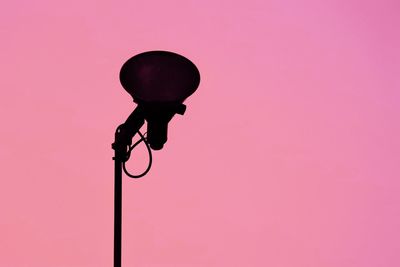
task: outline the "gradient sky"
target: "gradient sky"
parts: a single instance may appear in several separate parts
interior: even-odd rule
[[[200,69],[202,80],[198,91],[186,101],[188,108],[185,116],[176,116],[170,124],[169,140],[163,150],[154,153],[154,165],[149,174],[140,180],[123,178],[123,266],[150,267],[400,267],[400,51],[400,2],[393,0],[326,0],[292,0],[200,1],[186,0],[158,1],[82,1],[17,1],[3,2],[0,11],[0,118],[2,125],[0,132],[0,267],[112,267],[113,213],[113,134],[118,124],[122,123],[134,108],[131,98],[120,86],[118,76],[121,65],[133,55],[150,50],[167,50],[177,52],[191,59]],[[138,172],[146,167],[146,150],[142,147],[135,152],[128,168]]]

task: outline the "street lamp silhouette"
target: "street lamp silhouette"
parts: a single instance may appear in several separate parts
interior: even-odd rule
[[[119,126],[115,133],[115,140],[111,147],[115,150],[115,155],[113,158],[115,165],[114,220],[114,267],[121,267],[121,237],[122,215],[122,169],[129,177],[136,178],[144,176],[150,168],[152,159],[151,154],[151,149],[156,150],[162,149],[167,140],[168,124],[175,114],[183,115],[187,107],[182,103],[185,99],[195,92],[200,82],[200,74],[197,68],[191,61],[184,57],[175,53],[166,51],[149,51],[137,55],[129,59],[122,67],[120,73],[120,81],[123,87],[132,97],[137,106],[124,123]],[[129,160],[131,151],[138,143],[143,141],[148,148],[150,159],[149,166],[145,172],[139,175],[133,175],[127,172],[125,168],[125,162]],[[138,132],[145,122],[147,122],[147,137]],[[140,136],[139,141],[132,145],[132,139],[137,132]]]

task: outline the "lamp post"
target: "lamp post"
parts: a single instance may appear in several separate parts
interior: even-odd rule
[[[121,267],[122,221],[122,170],[124,170],[129,177],[138,178],[144,175],[148,170],[141,175],[135,176],[127,173],[123,167],[125,163],[130,157],[130,153],[134,146],[131,146],[134,135],[138,132],[141,137],[141,141],[145,142],[151,155],[150,147],[154,150],[158,150],[162,149],[167,140],[167,134],[168,124],[175,114],[183,115],[187,107],[182,102],[189,96],[195,92],[200,82],[200,74],[196,66],[188,59],[178,54],[166,51],[151,51],[139,54],[129,59],[122,67],[120,73],[120,80],[123,87],[132,97],[137,106],[124,123],[119,126],[116,130],[114,143],[112,144],[115,154],[113,158],[114,162],[114,176],[115,180],[114,191],[114,267]],[[147,121],[147,138],[140,134],[139,130],[143,125]]]

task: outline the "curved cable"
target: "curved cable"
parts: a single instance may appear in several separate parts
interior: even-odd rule
[[[148,173],[152,165],[152,156],[151,149],[144,135],[139,131],[137,132],[141,138],[137,141],[131,146],[129,147],[128,151],[128,155],[127,160],[123,162],[122,166],[125,173],[128,177],[137,179],[142,177]],[[131,153],[131,152],[138,144],[142,142],[143,141],[144,142],[148,151],[149,157],[149,162],[148,166],[144,172],[138,175],[133,175],[128,172],[125,165],[126,161],[128,161],[130,157]]]

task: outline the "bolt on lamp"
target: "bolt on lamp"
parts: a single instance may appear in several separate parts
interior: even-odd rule
[[[200,74],[197,68],[191,61],[184,57],[175,53],[166,51],[150,51],[136,55],[125,62],[120,71],[120,81],[123,87],[132,97],[137,106],[124,123],[119,126],[115,133],[115,140],[111,147],[115,150],[115,155],[113,158],[115,166],[114,211],[114,267],[121,267],[121,239],[122,217],[122,169],[129,176],[133,178],[139,178],[146,174],[151,165],[151,149],[156,150],[162,149],[167,140],[167,136],[168,124],[175,114],[183,115],[187,107],[183,103],[185,99],[195,92],[200,82]],[[129,160],[131,150],[141,141],[145,143],[148,149],[150,157],[150,161],[149,166],[145,172],[140,175],[132,175],[127,172],[125,168],[125,162]],[[138,132],[145,122],[147,122],[147,137]],[[137,132],[142,138],[132,146],[132,139]]]

